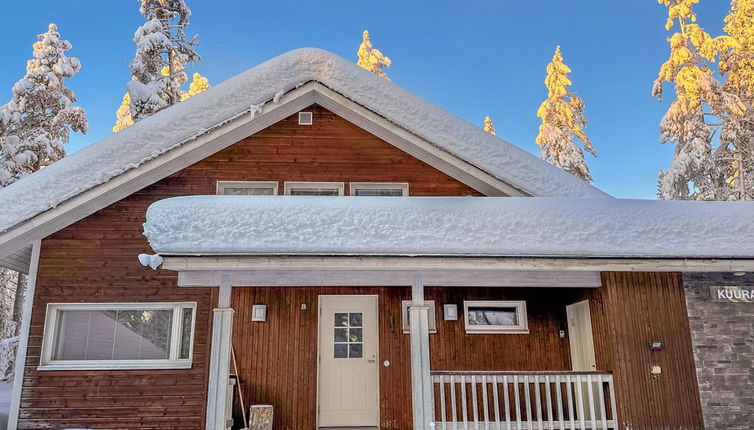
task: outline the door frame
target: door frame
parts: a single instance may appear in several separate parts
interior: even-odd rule
[[[377,339],[375,347],[376,353],[376,363],[378,371],[377,378],[377,396],[378,400],[377,419],[378,417],[377,429],[381,428],[381,409],[382,403],[380,400],[380,381],[381,373],[380,350],[380,333],[379,316],[380,298],[379,294],[317,294],[317,328],[316,343],[317,347],[316,360],[316,402],[315,409],[316,421],[316,430],[320,429],[319,423],[320,415],[319,411],[320,403],[319,391],[320,385],[321,352],[320,347],[321,319],[322,303],[321,298],[326,297],[376,297],[376,306],[375,313],[377,333]],[[372,427],[365,427],[366,430]]]

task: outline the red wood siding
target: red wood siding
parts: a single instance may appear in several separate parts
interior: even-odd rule
[[[390,367],[380,366],[380,381],[381,429],[386,430],[402,430],[411,428],[411,392],[409,336],[401,331],[401,300],[410,300],[410,288],[391,287],[375,288],[335,288],[272,287],[268,288],[237,288],[233,290],[232,304],[235,310],[233,338],[245,400],[248,404],[272,404],[275,408],[275,429],[315,429],[316,418],[317,380],[318,294],[370,294],[379,296],[379,331],[380,339],[378,363],[389,360]],[[559,338],[558,331],[565,328],[565,307],[573,291],[549,289],[460,288],[426,288],[426,299],[435,300],[438,333],[430,335],[432,369],[444,370],[569,370],[570,366],[567,339]],[[463,299],[527,300],[530,335],[465,335],[464,321],[443,321],[442,304],[455,303],[462,309]],[[254,304],[267,304],[267,322],[251,322],[251,309]]]
[[[145,210],[151,202],[168,197],[195,194],[214,194],[217,180],[272,180],[285,181],[410,182],[411,195],[479,195],[474,190],[430,167],[320,107],[313,106],[314,126],[297,126],[297,114],[146,188],[78,222],[43,240],[33,311],[19,422],[19,429],[82,427],[114,429],[203,428],[204,403],[211,303],[210,289],[177,288],[175,273],[155,272],[140,266],[135,257],[141,252],[151,252],[142,232]],[[55,302],[124,302],[197,301],[198,316],[193,368],[189,370],[109,371],[38,371],[46,303]]]

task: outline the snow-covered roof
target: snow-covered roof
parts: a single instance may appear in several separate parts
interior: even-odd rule
[[[692,202],[610,199],[510,197],[328,197],[264,196],[188,196],[157,201],[148,208],[144,232],[155,252],[164,255],[371,255],[538,257],[697,258],[754,258],[754,202]]]
[[[108,181],[194,139],[248,112],[256,112],[262,103],[279,99],[279,95],[307,82],[316,81],[337,92],[436,146],[505,182],[535,196],[584,197],[608,197],[605,193],[517,147],[494,136],[386,80],[362,69],[354,63],[324,50],[305,48],[285,53],[236,76],[200,94],[160,112],[118,133],[103,139],[7,187],[0,190],[0,206],[7,209],[0,212],[0,233],[5,231],[82,193]]]

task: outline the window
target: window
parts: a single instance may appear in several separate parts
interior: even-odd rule
[[[475,333],[488,334],[495,333],[526,334],[529,332],[528,327],[525,301],[464,301],[464,308],[466,332],[471,334]]]
[[[222,195],[276,195],[278,190],[278,183],[274,181],[217,181],[217,194]]]
[[[363,352],[363,313],[334,313],[334,358],[362,358]]]
[[[285,195],[321,196],[342,196],[344,189],[344,182],[285,182]]]
[[[402,308],[402,325],[403,333],[406,334],[410,333],[410,324],[408,312],[408,308],[412,305],[412,300],[405,300],[401,302]],[[436,322],[435,306],[435,302],[431,300],[425,300],[425,306],[429,306],[429,333],[437,333]]]
[[[350,194],[353,196],[409,196],[409,187],[408,183],[350,183]]]
[[[138,369],[161,368],[191,368],[196,303],[142,303],[72,304],[48,304],[45,325],[40,365],[40,370],[79,369]]]
[[[298,124],[301,125],[312,125],[313,123],[313,113],[311,112],[299,112],[298,117]]]

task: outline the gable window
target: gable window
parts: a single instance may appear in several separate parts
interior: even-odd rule
[[[402,310],[402,329],[404,334],[410,333],[410,322],[408,308],[413,305],[411,300],[404,300],[401,302]],[[429,307],[428,315],[429,319],[428,323],[429,327],[429,333],[437,333],[436,321],[435,306],[435,302],[432,300],[425,300],[425,306]]]
[[[40,365],[39,370],[86,369],[90,370],[110,369],[191,368],[192,358],[196,302],[179,303],[58,303],[48,304],[44,331]]]
[[[350,194],[353,196],[409,196],[409,183],[374,183],[352,182],[350,185]]]
[[[526,305],[525,301],[464,301],[464,308],[466,332],[472,334],[492,334],[497,333],[520,334],[525,334],[529,333],[526,311]]]
[[[217,181],[217,194],[222,195],[276,195],[278,191],[278,183],[275,181]]]
[[[313,196],[342,196],[344,193],[344,182],[285,182],[285,194],[288,195]]]

